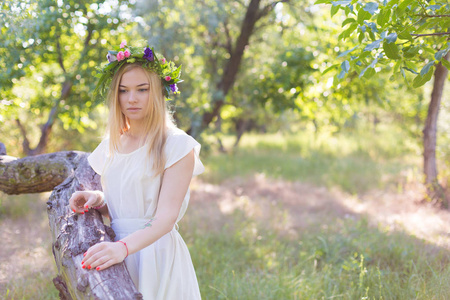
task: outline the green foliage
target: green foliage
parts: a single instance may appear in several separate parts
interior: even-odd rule
[[[391,62],[395,62],[395,67],[392,71],[394,78],[400,74],[406,79],[405,71],[415,74],[412,86],[416,88],[422,86],[431,79],[435,66],[440,62],[449,69],[450,63],[444,59],[445,55],[450,49],[450,44],[448,40],[450,24],[450,6],[446,0],[436,0],[430,1],[426,0],[414,1],[410,0],[400,1],[394,1],[360,2],[355,0],[349,1],[339,1],[327,0],[325,1],[317,1],[316,4],[322,3],[331,4],[331,15],[336,14],[338,10],[343,10],[346,19],[342,23],[342,31],[338,38],[344,40],[358,38],[359,44],[350,51],[345,51],[340,55],[347,57],[351,51],[352,53],[336,77],[340,81],[351,70],[356,71],[360,77],[371,78],[375,73],[375,69],[387,68]]]
[[[91,93],[96,83],[94,79],[96,66],[105,61],[109,43],[113,45],[119,43],[124,32],[130,29],[131,22],[125,17],[132,7],[128,0],[117,1],[113,4],[100,1],[65,1],[35,0],[22,1],[11,0],[1,3],[0,24],[2,38],[0,42],[0,66],[2,70],[0,77],[0,112],[2,116],[0,123],[16,119],[29,120],[24,126],[30,131],[47,121],[49,111],[53,108],[57,109],[57,120],[66,130],[70,128],[82,132],[87,128],[96,128],[95,123],[88,117],[91,110],[102,102],[101,98],[93,98]]]

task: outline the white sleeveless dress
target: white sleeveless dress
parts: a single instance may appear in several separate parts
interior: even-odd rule
[[[115,153],[111,159],[109,155],[109,139],[104,139],[94,151],[89,155],[88,160],[95,172],[102,176],[102,186],[111,219],[111,226],[116,234],[116,240],[121,239],[143,227],[146,222],[155,215],[157,207],[161,181],[161,176],[152,179],[153,172],[148,154],[148,144],[128,154]],[[178,225],[174,225],[173,230],[152,244],[138,252],[129,256],[124,260],[131,277],[137,288],[142,294],[145,300],[188,300],[201,299],[199,288],[195,272],[187,246],[178,232]],[[165,148],[166,161],[165,168],[170,167],[194,149],[195,161],[193,176],[200,174],[204,171],[204,167],[199,158],[199,154],[201,146],[196,140],[178,128],[170,128],[168,132]],[[177,224],[185,213],[189,203],[190,193],[188,188],[177,219]]]

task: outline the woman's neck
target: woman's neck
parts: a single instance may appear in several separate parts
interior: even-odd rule
[[[125,132],[126,136],[127,136],[132,139],[137,140],[144,140],[146,136],[145,131],[143,124],[139,123],[131,123],[130,126],[129,130]]]

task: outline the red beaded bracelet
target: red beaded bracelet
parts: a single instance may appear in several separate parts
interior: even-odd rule
[[[124,242],[120,240],[116,242],[119,242],[125,245],[127,253],[127,254],[125,258],[128,257],[128,252],[129,254],[128,249],[126,242]]]
[[[98,209],[102,208],[107,204],[104,202],[99,206],[93,207],[94,209]]]

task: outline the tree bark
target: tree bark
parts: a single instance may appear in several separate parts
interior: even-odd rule
[[[101,190],[100,177],[92,170],[87,161],[88,153],[83,152],[67,151],[35,156],[18,159],[7,156],[0,156],[0,190],[13,194],[36,192],[54,189],[47,203],[48,218],[53,240],[52,249],[58,271],[57,277],[53,280],[55,287],[59,290],[61,299],[142,299],[142,295],[138,292],[129,275],[124,263],[117,264],[107,269],[101,271],[81,269],[81,262],[83,255],[92,245],[105,241],[113,241],[115,234],[111,228],[104,225],[100,213],[93,209],[82,215],[73,213],[69,207],[68,200],[76,190]],[[9,182],[12,178],[14,186],[10,187]],[[50,184],[45,184],[46,180]],[[61,180],[65,175],[65,179]]]
[[[12,195],[27,193],[37,193],[50,191],[65,180],[73,171],[76,167],[73,160],[82,152],[70,151],[66,151],[27,157],[20,159],[6,155],[0,156],[0,190],[7,194]]]
[[[423,141],[424,151],[423,155],[424,159],[424,168],[425,182],[429,199],[437,203],[442,203],[447,206],[449,205],[445,200],[445,194],[443,189],[440,185],[437,178],[438,172],[436,164],[436,151],[437,129],[437,123],[442,96],[445,83],[447,78],[448,70],[440,62],[436,67],[434,75],[434,83],[426,121],[423,133]],[[450,52],[443,59],[449,60]]]

